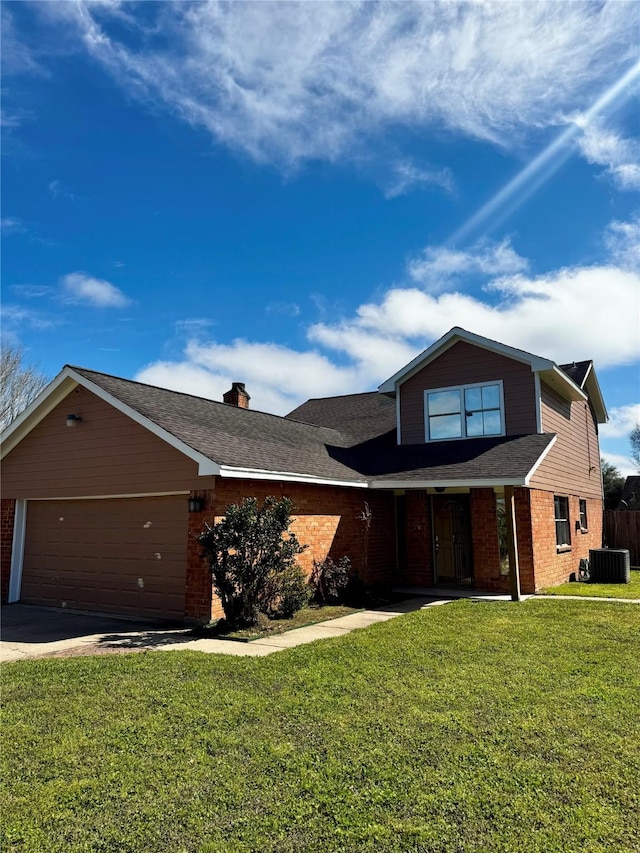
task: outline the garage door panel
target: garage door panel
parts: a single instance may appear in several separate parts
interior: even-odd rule
[[[187,502],[183,496],[157,498],[63,501],[29,501],[27,507],[27,525],[21,599],[25,602],[140,615],[183,617],[187,542]]]

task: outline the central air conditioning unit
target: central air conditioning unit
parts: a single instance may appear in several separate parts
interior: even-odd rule
[[[630,552],[626,549],[594,549],[589,551],[590,582],[595,583],[630,583]]]

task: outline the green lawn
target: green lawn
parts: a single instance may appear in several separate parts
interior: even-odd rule
[[[568,583],[542,590],[545,595],[554,595],[561,596],[572,595],[617,598],[634,599],[640,599],[640,568],[633,568],[630,574],[630,584]]]
[[[463,601],[414,613],[346,636],[260,658],[235,658],[178,651],[17,662],[3,666],[3,739],[0,813],[4,832],[2,851],[221,853],[375,853],[508,853],[636,853],[640,848],[640,605],[538,600],[519,604]]]
[[[310,605],[299,610],[291,618],[283,619],[264,620],[261,624],[250,628],[231,630],[220,628],[221,623],[194,629],[194,635],[199,636],[244,641],[249,641],[266,636],[276,635],[298,628],[334,619],[357,612],[360,609],[341,605]]]

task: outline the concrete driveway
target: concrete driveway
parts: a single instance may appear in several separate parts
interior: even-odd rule
[[[157,622],[98,614],[91,614],[18,604],[2,606],[0,617],[0,658],[3,662],[51,655],[63,655],[76,649],[75,654],[85,651],[94,654],[152,648],[187,642],[193,637],[182,623]]]

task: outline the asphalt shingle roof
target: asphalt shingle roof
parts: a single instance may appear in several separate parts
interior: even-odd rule
[[[560,369],[581,389],[590,366],[592,363],[590,359],[582,361],[559,365]]]
[[[188,446],[221,465],[311,476],[357,483],[373,478],[393,480],[498,479],[524,478],[552,439],[552,435],[532,435],[396,446],[395,401],[376,392],[310,400],[285,417],[273,415],[160,388],[73,366],[74,371],[171,434]]]

